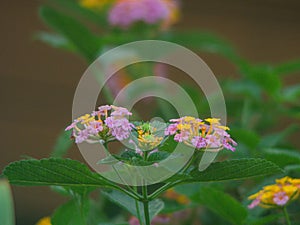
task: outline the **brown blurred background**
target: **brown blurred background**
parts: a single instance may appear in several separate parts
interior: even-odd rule
[[[40,158],[48,156],[58,134],[71,119],[71,107],[73,95],[78,81],[88,65],[79,57],[50,47],[31,38],[35,32],[46,28],[38,18],[37,10],[41,2],[29,0],[25,1],[16,1],[2,0],[0,16],[1,29],[0,56],[1,63],[0,72],[0,106],[1,145],[0,170],[11,161],[19,160],[24,155]],[[186,0],[183,5],[183,15],[182,22],[177,25],[178,29],[185,28],[208,30],[216,33],[233,43],[241,55],[253,62],[261,63],[265,62],[276,63],[300,57],[300,0],[252,0],[246,1],[238,0],[216,1]],[[45,188],[29,188],[13,187],[15,201],[17,221],[17,225],[32,225],[42,216],[50,215],[53,209],[64,200]],[[204,54],[204,59],[216,75],[230,75],[235,74],[235,68],[225,59]],[[70,157],[82,160],[75,146],[70,153]],[[300,82],[299,73],[287,79],[287,83]]]

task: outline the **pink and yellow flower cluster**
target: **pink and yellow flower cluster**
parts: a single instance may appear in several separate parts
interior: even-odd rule
[[[133,114],[125,108],[112,105],[99,106],[98,110],[75,119],[73,123],[66,128],[66,130],[72,130],[76,143],[81,143],[85,141],[89,143],[94,143],[98,142],[105,143],[115,140],[121,141],[129,138],[132,130],[134,129],[138,134],[138,146],[148,150],[152,150],[158,146],[163,141],[164,137],[154,135],[155,129],[151,127],[148,123],[135,127],[127,118]],[[165,129],[164,133],[165,137],[174,135],[174,140],[178,142],[182,142],[194,148],[209,151],[219,151],[224,148],[234,151],[237,144],[230,136],[227,132],[229,128],[221,125],[218,118],[210,118],[203,120],[193,117],[188,116],[177,119],[170,120],[171,124]],[[146,130],[143,126],[146,126]]]
[[[171,123],[165,131],[165,135],[174,135],[174,140],[178,142],[182,142],[188,145],[197,149],[204,149],[212,151],[218,151],[224,148],[234,151],[237,144],[230,136],[227,132],[229,128],[220,124],[219,119],[214,118],[210,118],[203,120],[193,117],[187,116],[178,119],[174,119],[170,120]]]
[[[160,24],[164,27],[168,27],[178,21],[179,15],[179,3],[175,0],[81,0],[80,2],[81,6],[91,9],[103,9],[104,7],[109,5],[108,18],[109,25],[121,28],[126,29],[138,22],[143,22],[150,25],[155,24]]]
[[[127,117],[133,114],[126,109],[126,108],[109,105],[101,106],[95,111],[91,114],[87,114],[76,119],[74,121],[71,125],[66,128],[66,130],[72,130],[74,139],[76,143],[81,143],[85,141],[89,143],[104,142],[102,143],[111,141],[115,139],[121,141],[128,138],[132,129],[133,129],[134,125],[130,123]]]
[[[248,197],[250,198],[247,199],[252,200],[252,203],[247,207],[251,209],[257,206],[260,206],[264,208],[268,208],[283,207],[299,197],[300,187],[300,179],[294,179],[287,176],[280,179],[276,179],[276,183],[274,184],[263,187],[263,189],[256,193]]]

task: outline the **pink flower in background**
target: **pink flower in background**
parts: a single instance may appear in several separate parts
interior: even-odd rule
[[[261,200],[260,198],[262,197],[260,196],[255,199],[253,200],[255,201],[250,202],[252,203],[248,205],[249,210],[250,209],[253,209],[254,208],[260,204]]]
[[[132,225],[140,225],[139,220],[135,217],[131,217],[129,221],[129,224]]]
[[[109,12],[109,19],[108,17],[109,23],[113,26],[117,26],[123,28],[127,28],[136,22],[144,22],[148,24],[155,24],[163,21],[169,19],[172,13],[168,2],[164,0],[118,0],[113,6]]]

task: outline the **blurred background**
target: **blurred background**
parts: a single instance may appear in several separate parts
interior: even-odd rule
[[[58,134],[71,120],[71,110],[74,91],[80,78],[88,65],[85,60],[76,55],[49,47],[33,38],[35,32],[39,30],[48,30],[39,19],[38,14],[39,1],[7,1],[1,1],[0,21],[1,25],[1,46],[0,57],[1,61],[0,74],[0,94],[1,110],[0,114],[1,132],[1,148],[0,167],[1,171],[9,162],[18,160],[25,156],[30,156],[36,158],[48,157]],[[207,1],[189,0],[182,3],[182,19],[174,28],[180,30],[189,29],[211,31],[233,44],[241,56],[254,63],[270,63],[274,64],[300,57],[300,2],[296,0],[257,0],[245,1],[233,0],[221,1],[213,0]],[[46,188],[36,187],[31,188],[13,187],[13,192],[15,201],[17,224],[22,225],[34,224],[40,217],[50,215],[55,207],[65,200]],[[236,75],[236,68],[227,60],[219,56],[199,53],[200,55],[209,66],[217,77]],[[300,83],[299,73],[285,79],[286,84]],[[68,156],[79,160],[83,160],[77,149],[74,145]],[[299,133],[294,135],[293,142],[299,147],[297,140]],[[278,121],[280,125],[286,121]]]

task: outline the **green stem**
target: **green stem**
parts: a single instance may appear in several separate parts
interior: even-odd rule
[[[159,196],[159,195],[167,190],[172,187],[180,183],[181,183],[180,179],[179,181],[166,183],[166,184],[161,187],[154,192],[149,196],[149,200],[152,200]],[[191,165],[191,164],[198,158],[193,156],[185,166],[181,169],[181,173],[184,173]]]
[[[131,192],[123,188],[116,185],[110,184],[110,188],[112,188],[118,190],[131,197],[135,199],[136,200],[141,200],[141,197],[137,195],[135,194],[137,193]]]
[[[142,187],[143,203],[144,209],[145,225],[150,225],[149,207],[148,193],[147,186],[145,183]],[[148,152],[145,151],[143,156],[145,161],[147,161],[148,156]]]
[[[100,175],[102,178],[102,179],[106,180],[107,183],[113,188],[122,192],[135,199],[136,200],[141,200],[142,196],[141,196],[134,190],[128,186],[127,188],[130,190],[127,190],[117,185],[111,181]],[[108,143],[106,142],[103,143],[105,149],[108,151]],[[116,169],[115,172],[117,173]],[[114,169],[116,168],[114,167],[113,167]],[[121,180],[121,177],[120,178]]]
[[[145,225],[150,225],[149,207],[149,203],[147,190],[147,186],[145,184],[142,188],[143,197],[144,197],[143,201],[144,211],[145,221]]]
[[[287,211],[286,207],[283,207],[283,212],[286,220],[286,224],[289,225],[291,225],[290,219]]]
[[[139,202],[138,200],[135,200],[135,203],[137,214],[138,219],[140,224],[143,224],[141,217],[140,211]]]
[[[150,201],[154,199],[159,196],[159,195],[167,190],[172,187],[179,183],[180,182],[169,182],[171,183],[167,183],[161,187],[151,194],[148,198]]]

